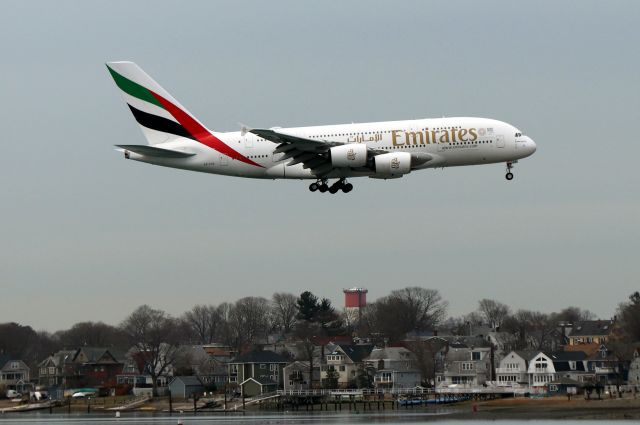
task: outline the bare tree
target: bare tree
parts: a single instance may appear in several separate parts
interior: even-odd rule
[[[219,335],[221,340],[228,346],[237,352],[239,352],[243,345],[245,340],[241,329],[236,326],[235,320],[235,316],[233,312],[235,308],[233,304],[225,302],[219,305],[217,309],[220,316],[221,321],[219,329]]]
[[[560,336],[555,318],[551,315],[539,312],[526,310],[520,310],[515,314],[516,320],[521,323],[519,326],[523,329],[529,348],[540,350],[553,350],[557,348],[558,340]]]
[[[177,358],[179,353],[179,348],[177,344],[176,321],[164,311],[153,309],[146,304],[139,307],[124,320],[121,325],[122,330],[129,336],[136,350],[147,364],[147,370],[153,381],[153,394],[157,395],[158,378],[168,372],[170,368]]]
[[[619,319],[619,324],[622,334],[623,339],[628,342],[640,341],[640,292],[637,291],[629,296],[629,301],[619,305],[617,315]]]
[[[119,328],[100,322],[80,322],[73,325],[70,329],[56,332],[55,336],[60,341],[61,345],[67,348],[75,348],[83,346],[114,347],[126,350],[128,341],[127,335]]]
[[[441,357],[440,354],[444,354],[448,349],[447,342],[443,339],[435,337],[425,340],[421,340],[411,341],[407,343],[407,348],[412,352],[415,357],[416,366],[421,374],[422,384],[431,387],[435,386],[436,375]]]
[[[230,313],[231,324],[243,335],[238,335],[237,341],[250,345],[257,343],[260,338],[265,337],[267,332],[270,328],[269,317],[269,309],[268,300],[261,297],[246,297],[237,301]]]
[[[296,322],[296,317],[298,312],[297,307],[297,297],[293,294],[281,292],[273,293],[271,306],[274,323],[285,335],[291,332]]]
[[[588,310],[579,308],[579,307],[572,306],[563,309],[555,315],[556,320],[559,322],[574,323],[580,321],[595,320],[595,314]]]
[[[495,300],[487,299],[483,299],[479,301],[479,306],[478,311],[482,316],[486,323],[494,329],[500,327],[503,321],[509,316],[510,312],[510,308],[505,304],[499,302]]]
[[[439,328],[450,332],[452,335],[467,336],[471,336],[475,327],[482,326],[484,319],[478,312],[475,311],[461,316],[448,318],[440,324]]]
[[[309,362],[309,389],[313,389],[313,371],[315,362],[316,350],[316,346],[314,342],[315,337],[321,334],[323,331],[320,325],[316,323],[302,320],[296,324],[295,331],[295,335],[297,340],[296,347],[299,354],[299,359]]]
[[[390,297],[400,301],[406,306],[406,318],[408,318],[415,329],[419,330],[432,329],[444,319],[448,305],[442,298],[438,290],[419,287],[408,287],[403,289],[392,291]]]
[[[378,300],[370,306],[365,318],[371,332],[382,334],[392,341],[396,341],[402,338],[410,331],[421,331],[434,329],[445,317],[447,305],[437,290],[418,287],[409,287],[393,291],[389,295]]]
[[[221,320],[220,312],[214,305],[196,305],[189,311],[184,314],[182,318],[183,322],[186,324],[190,334],[195,337],[195,338],[199,344],[208,344],[214,342],[217,336]]]

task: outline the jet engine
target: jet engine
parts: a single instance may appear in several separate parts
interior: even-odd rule
[[[411,170],[411,163],[412,161],[411,154],[407,152],[395,152],[393,153],[389,153],[378,155],[374,157],[375,165],[375,175],[370,176],[376,178],[396,178],[409,173]]]
[[[354,143],[333,147],[330,150],[331,160],[333,167],[361,167],[366,165],[367,161],[367,148],[366,144]]]

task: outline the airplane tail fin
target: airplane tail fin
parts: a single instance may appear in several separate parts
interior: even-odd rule
[[[119,61],[106,63],[109,72],[122,92],[124,99],[142,130],[150,146],[174,140],[181,137],[197,140],[199,135],[208,133],[207,129],[174,98],[136,64],[132,62]]]

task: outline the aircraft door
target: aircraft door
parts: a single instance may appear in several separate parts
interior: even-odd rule
[[[496,147],[500,148],[504,148],[505,147],[505,143],[504,136],[502,135],[497,135],[496,138]]]
[[[253,134],[249,133],[247,133],[243,136],[244,140],[245,148],[253,148],[254,145]]]

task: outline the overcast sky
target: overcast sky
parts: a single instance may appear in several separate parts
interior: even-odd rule
[[[252,295],[270,297],[274,291],[311,291],[342,306],[342,288],[364,285],[372,300],[400,287],[417,285],[440,290],[455,316],[474,310],[480,298],[495,298],[513,307],[549,312],[574,304],[608,319],[631,292],[640,289],[640,179],[638,175],[640,108],[639,3],[634,1],[515,2],[511,1],[267,2],[23,1],[4,1],[0,18],[0,127],[3,139],[0,160],[0,322],[13,321],[52,331],[86,320],[116,324],[143,302],[179,315],[197,303],[218,303]],[[449,116],[483,116],[510,122],[537,141],[538,153],[516,165],[514,181],[504,180],[504,164],[422,171],[391,181],[356,179],[350,195],[309,193],[305,181],[258,181],[175,170],[124,160],[112,145],[146,143],[103,64],[108,60],[134,60],[212,130],[236,131],[239,121],[255,127],[314,125]]]

